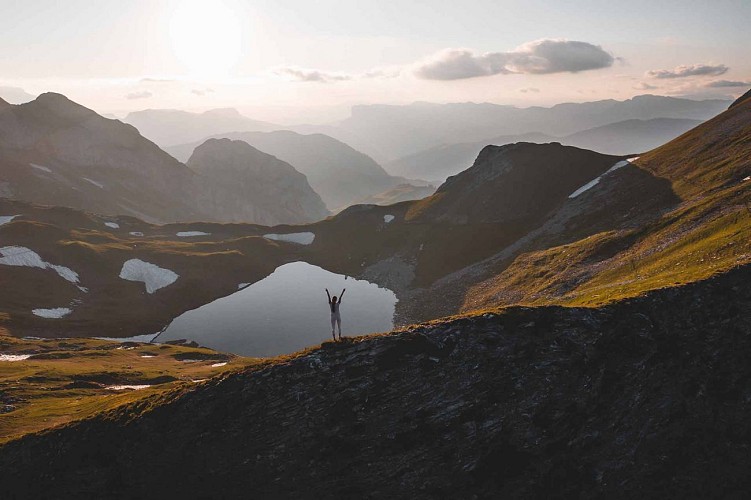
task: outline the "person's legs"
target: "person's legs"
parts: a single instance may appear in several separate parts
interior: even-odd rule
[[[336,323],[336,319],[337,321],[336,315],[332,314],[331,316],[331,320],[332,336],[334,340],[336,340],[335,329]]]
[[[337,315],[336,321],[338,326],[339,336],[340,341],[341,339],[342,332],[341,329],[341,316]]]

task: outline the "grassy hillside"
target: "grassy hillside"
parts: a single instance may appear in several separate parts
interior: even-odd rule
[[[748,397],[749,363],[749,265],[709,280],[598,308],[516,307],[417,325],[389,335],[371,336],[340,344],[333,343],[164,394],[158,394],[63,427],[15,440],[0,448],[6,498],[34,497],[53,490],[61,498],[101,497],[130,498],[159,496],[293,498],[486,498],[741,497],[748,488],[749,406]]]
[[[64,339],[58,340],[11,337],[7,329],[0,326],[0,444],[23,435],[93,416],[155,395],[187,389],[213,376],[238,370],[259,361],[185,345],[155,345],[131,342],[118,342],[90,339]]]
[[[667,180],[676,196],[674,206],[657,212],[655,218],[645,224],[592,234],[588,238],[561,245],[549,246],[513,255],[497,266],[504,268],[493,276],[469,288],[465,296],[462,310],[493,306],[502,303],[546,304],[553,303],[594,305],[664,287],[691,282],[751,261],[751,182],[746,179],[751,173],[751,101],[737,106],[669,143],[641,157],[633,163],[636,167],[656,177]]]

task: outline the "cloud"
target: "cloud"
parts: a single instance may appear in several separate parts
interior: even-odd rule
[[[540,91],[540,89],[532,87],[527,87],[529,88],[523,88],[519,90],[519,92],[524,93],[539,93]]]
[[[716,80],[718,81],[713,81],[705,84],[704,86],[707,88],[730,88],[747,87],[751,87],[751,82],[720,80]]]
[[[467,49],[447,49],[436,54],[416,67],[415,74],[420,78],[432,80],[454,80],[501,74],[546,74],[566,72],[578,72],[611,67],[616,59],[601,47],[586,42],[557,39],[543,39],[524,44],[509,52],[494,52],[479,54]]]
[[[723,64],[715,65],[695,64],[693,65],[682,65],[670,70],[663,69],[661,70],[653,70],[647,71],[646,76],[659,79],[667,79],[682,78],[694,76],[718,76],[726,73],[730,68]]]
[[[153,96],[153,94],[149,91],[135,91],[137,92],[132,92],[125,95],[125,98],[130,100],[139,99],[149,98]]]
[[[317,70],[296,68],[290,67],[276,69],[275,74],[287,77],[295,81],[306,82],[313,82],[328,83],[342,81],[352,80],[354,76],[340,73],[330,73]]]
[[[204,96],[209,93],[213,93],[215,91],[214,90],[210,88],[205,88],[207,89],[193,89],[192,88],[191,93],[198,96]]]
[[[648,90],[657,89],[658,87],[654,85],[649,84],[645,82],[641,82],[633,86],[634,89],[641,90]]]

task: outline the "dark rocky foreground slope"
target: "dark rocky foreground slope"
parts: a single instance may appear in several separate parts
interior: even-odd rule
[[[40,435],[26,437],[0,448],[0,494],[5,498],[84,497],[132,498],[165,496],[171,498],[505,498],[600,497],[741,498],[751,490],[749,446],[751,442],[751,314],[750,265],[707,280],[678,288],[665,289],[597,309],[551,307],[515,308],[417,326],[392,334],[330,345],[217,380],[167,398],[155,399]]]

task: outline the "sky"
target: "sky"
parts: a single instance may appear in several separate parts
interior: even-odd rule
[[[352,104],[403,104],[419,101],[442,102],[488,102],[525,106],[624,98],[647,93],[697,98],[734,97],[751,88],[750,30],[751,0],[633,0],[627,1],[547,0],[136,0],[0,0],[0,98],[23,100],[46,91],[57,91],[99,112],[123,116],[129,112],[149,108],[172,108],[196,111],[231,106],[252,117],[282,124],[321,123],[346,117]]]

